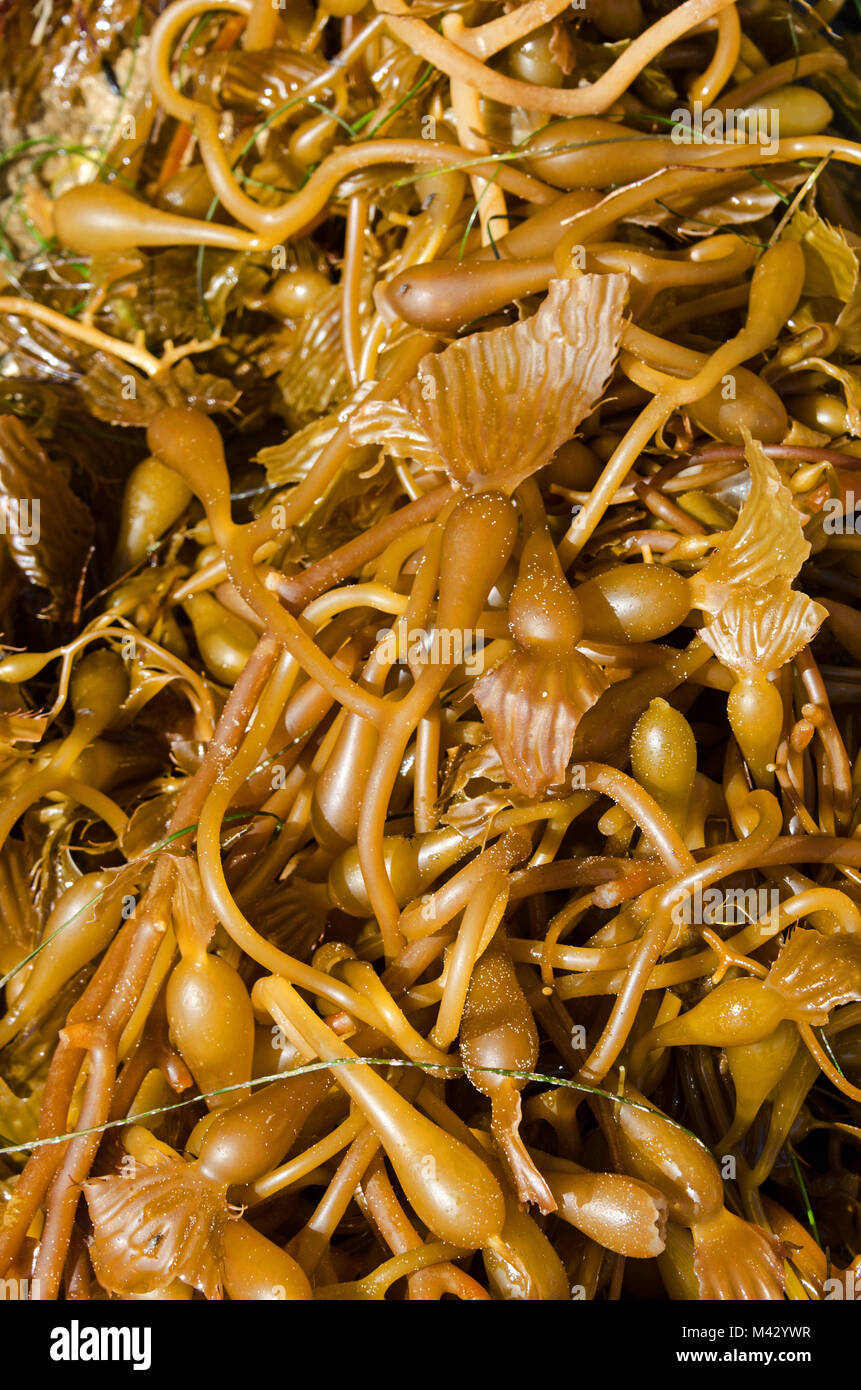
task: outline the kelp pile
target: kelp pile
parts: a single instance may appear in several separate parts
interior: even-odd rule
[[[806,1300],[853,1296],[861,1266],[861,728],[861,548],[855,518],[861,487],[861,91],[841,4],[714,0],[410,4],[395,0],[177,0],[46,2],[0,13],[6,87],[0,95],[0,495],[0,984],[0,1273],[37,1299]]]

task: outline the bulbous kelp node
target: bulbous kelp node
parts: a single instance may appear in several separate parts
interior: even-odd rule
[[[544,1214],[555,1209],[555,1200],[545,1179],[536,1166],[520,1136],[521,1110],[520,1090],[525,1082],[516,1076],[501,1075],[500,1071],[531,1072],[537,1061],[539,1039],[533,1016],[519,983],[503,939],[499,938],[480,957],[473,969],[461,1020],[459,1051],[468,1077],[477,1090],[490,1099],[492,1132],[508,1166],[521,1202],[534,1202]]]
[[[673,631],[684,622],[692,606],[691,592],[687,580],[673,569],[665,565],[637,563],[614,566],[585,581],[575,591],[582,612],[585,635],[592,640],[621,644],[653,641]]]
[[[218,429],[209,417],[192,408],[166,407],[156,413],[148,428],[147,439],[153,454],[164,464],[178,473],[203,504],[208,513],[225,511],[229,521],[230,485],[221,436]]]
[[[546,526],[542,524],[533,530],[524,543],[516,582],[509,604],[509,622],[513,637],[523,648],[564,660],[583,634],[583,617],[580,602],[565,578],[556,550]]]
[[[700,1045],[721,1047],[756,1043],[769,1036],[788,1013],[784,999],[760,979],[744,977],[724,981],[691,1008],[676,1018],[653,1029],[638,1042],[632,1054],[632,1065],[637,1066],[650,1050],[663,1047]]]
[[[472,694],[498,751],[506,774],[516,789],[531,798],[564,781],[578,723],[609,685],[600,667],[575,649],[583,628],[580,602],[566,580],[547,528],[540,525],[525,542],[509,607],[509,625],[519,648],[476,683]]]
[[[660,1190],[666,1198],[671,1221],[690,1228],[693,1238],[693,1265],[702,1299],[782,1299],[784,1284],[783,1253],[779,1243],[760,1228],[730,1213],[724,1205],[722,1176],[714,1160],[703,1144],[654,1108],[628,1104],[618,1107],[617,1132],[622,1161],[627,1171]],[[629,1098],[650,1105],[629,1085],[625,1093]]]
[[[548,1181],[558,1207],[559,1216],[602,1246],[628,1258],[648,1259],[656,1257],[664,1251],[669,1208],[667,1199],[658,1188],[622,1174],[579,1172],[549,1172]]]
[[[784,1019],[811,1026],[826,1025],[832,1008],[861,998],[861,940],[839,936],[823,937],[819,932],[795,928],[764,980],[747,977],[724,981],[707,996],[677,1018],[655,1028],[638,1041],[631,1058],[635,1067],[655,1048],[684,1045],[731,1047],[755,1044],[769,1037]]]
[[[167,1287],[174,1279],[181,1279],[211,1299],[221,1298],[220,1240],[231,1213],[226,1201],[227,1185],[213,1183],[183,1159],[163,1156],[155,1168],[138,1167],[132,1176],[120,1175],[97,1178],[83,1184],[94,1232],[89,1252],[98,1281],[110,1293],[127,1296],[154,1293]]]
[[[250,251],[260,245],[260,239],[244,231],[204,220],[195,220],[153,208],[112,185],[95,183],[74,187],[61,194],[54,203],[54,221],[57,238],[62,245],[81,254],[97,256],[130,250],[143,246],[206,245]]]
[[[790,1020],[783,1020],[771,1034],[755,1043],[726,1047],[725,1054],[735,1094],[735,1111],[732,1125],[718,1146],[722,1154],[738,1143],[752,1124],[761,1106],[784,1075],[792,1061],[800,1043],[798,1030]]]
[[[0,1047],[5,1046],[70,979],[109,944],[121,923],[124,895],[135,883],[135,874],[127,865],[125,871],[113,869],[81,876],[60,896],[46,922],[41,945],[32,970],[5,1016],[0,1019]]]
[[[776,468],[758,442],[745,435],[745,450],[751,476],[750,492],[732,529],[720,536],[711,559],[691,581],[693,598],[712,618],[699,635],[737,678],[728,698],[727,714],[733,733],[758,785],[770,785],[772,766],[784,724],[783,700],[767,678],[799,653],[812,640],[827,615],[826,609],[790,586],[811,551],[803,530],[803,519]]]
[[[202,1092],[208,1096],[207,1103],[210,1109],[218,1109],[243,1098],[243,1093],[235,1088],[250,1079],[253,1053],[254,1016],[247,990],[237,971],[220,957],[204,952],[197,958],[184,956],[171,972],[166,989],[166,1005],[171,1039],[188,1066]]]
[[[625,1171],[664,1194],[672,1221],[688,1226],[703,1222],[721,1210],[723,1203],[723,1187],[720,1172],[707,1148],[692,1135],[664,1115],[631,1086],[625,1086],[625,1096],[637,1103],[618,1105],[616,1121],[621,1158]]]

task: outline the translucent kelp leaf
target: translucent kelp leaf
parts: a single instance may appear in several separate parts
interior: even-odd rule
[[[72,842],[80,823],[82,812],[75,802],[66,801],[48,808],[32,808],[24,817],[21,824],[28,860],[31,865],[30,887],[40,919],[43,923],[61,895],[81,878],[80,853]]]
[[[530,798],[564,782],[578,724],[582,716],[609,686],[599,667],[574,650],[563,659],[556,656],[548,659],[518,650],[475,683],[474,698],[497,748],[506,774],[516,789]]]
[[[805,261],[804,293],[813,297],[833,296],[845,302],[855,289],[858,277],[857,259],[843,232],[832,226],[817,214],[798,208],[784,231],[784,237],[801,243]]]
[[[48,724],[48,716],[38,712],[21,708],[13,711],[0,713],[0,751],[5,753],[18,743],[37,743],[41,741]]]
[[[131,1175],[101,1177],[83,1184],[94,1230],[90,1253],[97,1279],[108,1292],[125,1295],[155,1293],[178,1277],[210,1298],[221,1297],[220,1234],[229,1218],[225,1188],[218,1187],[180,1159],[166,1159],[153,1168],[139,1166]]]
[[[285,417],[292,428],[299,429],[329,410],[348,393],[349,382],[341,345],[340,309],[342,296],[339,287],[333,286],[331,290],[322,293],[311,314],[297,323],[292,323],[275,335],[272,346],[259,356],[258,365],[266,376],[277,374],[277,384],[281,392]]]
[[[841,935],[824,936],[818,931],[795,928],[780,951],[766,978],[766,983],[792,1002],[794,1018],[817,1026],[825,1024],[832,1009],[846,1003],[861,999],[861,940]]]
[[[551,26],[550,33],[548,39],[548,52],[567,78],[577,65],[577,53],[571,32],[563,21],[555,20]]]
[[[289,320],[272,335],[270,344],[258,357],[257,364],[265,377],[277,374],[277,384],[281,394],[281,407],[291,429],[301,429],[350,395],[350,382],[342,345],[341,312],[343,296],[341,286],[333,285],[317,294],[312,311],[297,320]],[[360,295],[359,316],[360,331],[364,333],[373,309],[371,294],[374,277],[374,264],[366,257]]]
[[[513,790],[503,767],[498,749],[483,726],[479,726],[484,741],[477,746],[464,746],[448,751],[448,764],[437,805],[440,823],[454,828],[467,839],[485,836],[495,817],[510,807],[522,804],[526,800]]]
[[[440,823],[456,830],[466,840],[486,838],[493,825],[495,818],[506,810],[521,803],[526,798],[514,797],[504,789],[500,788],[467,799],[453,802],[451,807],[445,814],[440,816]]]
[[[119,839],[119,846],[122,852],[129,860],[147,853],[167,837],[169,824],[180,793],[180,787],[174,783],[169,790],[161,791],[141,802],[129,817]],[[163,785],[160,779],[155,785]]]
[[[327,888],[296,876],[288,882],[277,881],[257,897],[250,911],[255,928],[280,949],[300,959],[308,959],[313,948],[322,938],[326,927],[330,901]]]
[[[757,221],[769,214],[804,182],[806,175],[802,173],[778,174],[771,170],[767,183],[758,178],[751,177],[735,190],[711,201],[704,195],[695,196],[678,194],[673,201],[673,208],[661,203],[651,203],[641,211],[623,220],[628,224],[661,229],[687,237],[705,237],[713,234],[716,228],[739,225]]]
[[[786,580],[779,579],[763,588],[743,588],[732,593],[714,620],[700,631],[699,635],[724,665],[737,674],[749,677],[767,675],[781,667],[809,643],[828,614],[823,607],[798,591],[792,589]]]
[[[390,464],[384,460],[381,469],[378,447],[355,447],[344,466],[296,522],[296,529],[302,536],[306,555],[312,559],[324,554],[381,519],[402,493],[402,486],[396,479]],[[353,407],[345,407],[310,424],[282,444],[261,450],[256,460],[266,467],[268,482],[277,487],[300,482],[316,464],[323,450],[348,418]],[[373,383],[365,383],[361,393],[366,395]]]
[[[265,448],[258,453],[255,460],[265,468],[268,482],[275,486],[298,482],[306,476],[324,448],[333,438],[340,426],[337,414],[332,413],[312,422],[294,433],[283,443]]]
[[[393,138],[410,134],[415,128],[416,110],[422,102],[427,100],[431,91],[431,73],[419,87],[422,76],[429,69],[426,61],[419,55],[398,46],[385,50],[368,78],[379,98],[379,104],[365,115],[365,126],[370,129],[384,124],[386,137]]]
[[[798,208],[783,234],[801,244],[805,260],[804,295],[813,298],[827,297],[837,299],[843,305],[835,324],[841,331],[843,347],[850,352],[861,351],[861,276],[859,272],[859,251],[861,247],[854,238],[828,223],[817,214]]]
[[[331,411],[291,434],[283,443],[264,448],[256,456],[256,461],[265,468],[268,482],[274,486],[280,486],[301,481],[316,463],[322,451],[330,442],[338,431],[351,417],[373,387],[372,381],[362,384],[337,411]]]
[[[846,66],[832,71],[826,70],[816,73],[811,79],[811,85],[823,94],[836,111],[854,127],[855,132],[861,133],[861,80],[858,75],[861,70],[861,35],[845,29],[840,36],[840,49],[846,60]]]
[[[306,54],[295,48],[279,47],[250,51],[239,49],[227,52],[210,52],[189,64],[193,87],[193,98],[222,110],[231,110],[253,115],[259,113],[278,115],[277,123],[294,123],[307,118],[307,106],[301,101],[283,111],[297,91],[326,72],[328,64],[315,54]],[[315,100],[329,106],[335,95],[334,88],[323,86],[316,89]]]
[[[209,247],[199,268],[197,248],[171,247],[148,253],[140,252],[133,262],[127,252],[105,253],[91,260],[86,271],[88,284],[94,289],[104,288],[106,297],[99,313],[99,326],[119,337],[128,337],[130,329],[143,334],[146,342],[182,342],[222,331],[226,315],[242,311],[259,299],[271,275],[271,264],[260,265],[250,256]]]
[[[208,256],[205,260],[207,277],[202,296],[198,296],[197,257],[195,252],[195,271],[193,280],[197,320],[192,330],[188,315],[179,332],[163,332],[160,336],[175,341],[183,341],[192,336],[205,336],[207,332],[221,334],[227,317],[235,312],[239,314],[258,301],[268,280],[268,266],[264,268],[249,258],[247,252],[213,257],[214,264],[210,265]]]
[[[496,784],[504,783],[506,778],[498,750],[481,725],[477,727],[482,741],[475,746],[466,745],[447,751],[448,763],[440,794],[440,804],[444,804],[449,800],[466,794],[472,783],[479,784],[486,781]],[[478,788],[472,787],[472,793]]]
[[[367,403],[350,422],[350,437],[355,444],[375,444],[384,438],[386,453],[395,458],[411,459],[432,469],[445,467],[427,435],[415,422],[406,407],[396,402],[375,401]]]
[[[619,275],[586,275],[573,280],[554,280],[538,312],[525,322],[473,335],[423,359],[415,379],[401,391],[400,402],[423,437],[422,449],[438,454],[450,475],[459,482],[511,491],[549,460],[597,403],[612,372],[621,339],[627,278]],[[401,453],[404,446],[393,433],[376,433],[377,442],[391,452]],[[352,428],[374,431],[360,410]],[[386,416],[389,427],[398,423],[391,414]]]
[[[85,345],[63,336],[52,327],[26,317],[5,312],[0,318],[0,348],[10,356],[4,364],[5,374],[28,382],[34,380],[49,380],[53,382],[74,382],[90,360],[92,350]]]
[[[702,570],[691,578],[691,591],[695,603],[709,613],[718,613],[735,587],[742,586],[766,586],[778,579],[793,580],[811,551],[803,532],[804,517],[796,507],[774,464],[757,441],[748,438],[745,448],[751,479],[749,494],[732,529],[719,537],[712,556]]]
[[[6,544],[16,565],[30,583],[47,590],[51,594],[53,614],[63,615],[70,610],[77,592],[94,528],[89,510],[73,491],[61,469],[52,462],[28,427],[15,416],[0,417],[0,514],[3,518]]]
[[[196,860],[186,856],[171,856],[176,872],[175,884],[171,904],[171,917],[179,946],[184,955],[199,956],[206,952],[216,928],[217,921],[203,888]]]
[[[94,363],[80,381],[78,387],[88,410],[95,418],[120,426],[145,428],[156,412],[166,406],[188,406],[208,414],[229,412],[237,402],[240,392],[227,380],[210,373],[199,373],[187,358],[151,378],[135,371],[130,365],[101,353],[96,353]]]
[[[383,460],[382,468],[374,457],[367,458],[364,451],[358,450],[351,457],[348,465],[342,469],[323,498],[318,500],[300,519],[296,528],[302,539],[306,553],[310,559],[320,558],[374,525],[390,514],[403,494],[402,486],[388,461]]]
[[[773,1236],[754,1223],[746,1221],[724,1208],[695,1226],[694,1267],[702,1301],[782,1301],[786,1282],[786,1257],[790,1252]]]

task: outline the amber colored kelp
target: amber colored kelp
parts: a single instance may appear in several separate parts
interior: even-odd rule
[[[861,1110],[860,553],[855,505],[861,486],[861,88],[840,2],[604,0],[428,7],[397,0],[171,0],[160,7],[86,0],[78,6],[14,6],[0,16],[0,792],[0,1275],[41,1300],[417,1301],[818,1300],[858,1271]]]

